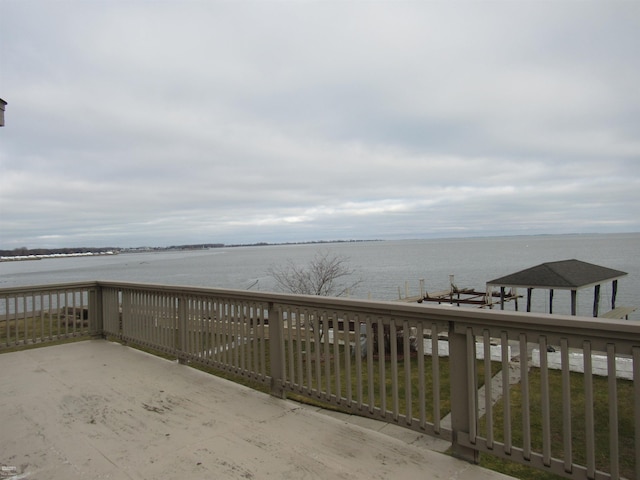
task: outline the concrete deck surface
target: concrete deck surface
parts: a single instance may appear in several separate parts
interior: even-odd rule
[[[263,479],[339,478],[352,479],[432,479],[483,480],[511,478],[428,449],[434,444],[425,436],[379,422],[324,413],[291,401],[278,399],[177,363],[162,359],[122,345],[101,340],[94,340],[0,354],[0,466],[0,478],[56,480],[93,479]]]

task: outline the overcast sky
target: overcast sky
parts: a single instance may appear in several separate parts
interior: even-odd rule
[[[303,241],[337,239],[419,238],[525,234],[640,232],[640,1],[511,1],[364,1],[0,0],[0,97],[8,103],[0,136],[0,247],[122,246]]]

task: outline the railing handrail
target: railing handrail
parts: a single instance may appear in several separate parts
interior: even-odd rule
[[[491,309],[470,308],[428,304],[415,304],[393,301],[361,299],[345,297],[328,297],[275,292],[217,288],[197,286],[99,280],[101,281],[74,282],[57,284],[0,288],[0,297],[4,294],[66,289],[89,287],[101,287],[124,288],[151,291],[170,292],[175,294],[192,295],[212,295],[238,299],[297,305],[303,307],[324,307],[339,311],[344,310],[355,311],[370,315],[400,315],[413,318],[421,318],[428,317],[430,321],[461,322],[472,325],[508,328],[515,325],[521,328],[528,326],[533,330],[546,330],[556,333],[563,332],[569,329],[573,332],[581,332],[590,336],[600,335],[604,329],[607,335],[623,340],[629,340],[629,335],[640,335],[640,322],[619,319],[526,312],[515,312]]]

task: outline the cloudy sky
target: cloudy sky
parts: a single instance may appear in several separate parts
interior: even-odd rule
[[[0,136],[0,248],[28,247],[169,245],[208,242],[239,243],[352,239],[419,238],[525,234],[640,231],[640,1],[510,1],[360,1],[0,0],[0,97],[8,103]]]

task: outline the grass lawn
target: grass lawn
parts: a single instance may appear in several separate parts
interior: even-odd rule
[[[634,418],[634,387],[632,381],[617,379],[618,408],[619,458],[621,476],[634,479],[635,473],[634,453],[635,445]],[[608,378],[593,376],[595,435],[595,458],[596,468],[603,471],[609,471],[610,446],[609,441],[609,409]],[[573,372],[571,376],[571,406],[572,454],[574,463],[586,465],[585,403],[584,374]],[[564,458],[562,405],[562,375],[560,371],[549,370],[550,414],[552,457]],[[542,451],[541,375],[539,369],[532,368],[529,375],[530,407],[531,429],[532,434],[531,443],[533,451]],[[562,477],[545,473],[483,453],[481,457],[481,465],[523,479],[557,479]],[[516,384],[511,389],[511,407],[512,438],[514,446],[522,446],[522,395],[521,384]],[[497,441],[502,441],[504,404],[499,400],[494,411],[494,434]],[[483,432],[485,425],[483,419],[480,427]]]
[[[0,347],[14,347],[27,342],[32,343],[38,343],[46,341],[63,339],[82,334],[87,332],[88,328],[79,321],[71,320],[67,326],[67,317],[63,314],[48,313],[43,312],[41,316],[7,320],[0,320]]]

